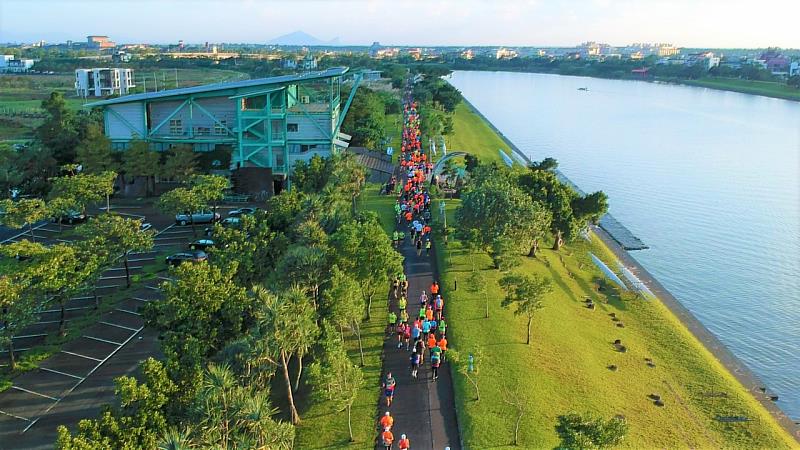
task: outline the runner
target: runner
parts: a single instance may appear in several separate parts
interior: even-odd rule
[[[428,297],[425,291],[423,290],[420,296],[420,306],[424,308],[427,304],[428,300]]]
[[[398,307],[401,312],[406,310],[407,305],[407,301],[405,296],[403,295],[402,297],[401,295],[398,301]]]
[[[430,251],[432,247],[432,244],[430,239],[429,237],[425,244],[426,256],[430,256]]]
[[[394,422],[394,420],[389,411],[386,411],[379,421],[380,426],[385,430],[389,429],[390,431],[393,426]]]
[[[394,311],[390,311],[388,314],[388,319],[387,317],[388,325],[388,335],[391,336],[391,334],[395,332],[395,327],[397,323],[397,315]]]
[[[384,393],[387,401],[387,407],[390,407],[393,401],[393,398],[396,385],[396,381],[392,376],[391,372],[388,372],[385,380],[383,384],[384,389]]]
[[[385,450],[391,450],[393,444],[394,438],[394,437],[390,429],[386,428],[381,435],[381,440]]]
[[[438,370],[440,363],[441,352],[441,348],[437,345],[430,350],[431,354],[431,358],[432,378],[434,381],[438,379]]]
[[[398,448],[401,450],[410,450],[410,440],[405,436],[407,435],[403,434],[402,433],[401,438],[398,442]]]
[[[403,337],[405,333],[407,325],[405,322],[401,321],[399,325],[397,327],[397,349],[403,348],[402,347],[403,341]]]
[[[447,323],[446,322],[444,316],[442,316],[438,322],[438,328],[442,336],[445,336],[446,334]]]
[[[430,350],[432,357],[432,352],[434,348],[435,348],[437,344],[437,340],[435,334],[436,333],[431,333],[428,335],[427,342],[427,346]]]
[[[403,341],[405,345],[407,351],[410,349],[411,327],[410,325],[406,324],[403,335]]]
[[[441,350],[441,362],[445,362],[446,358],[447,346],[448,343],[446,338],[443,334],[440,340],[439,340],[437,344],[438,346]]]
[[[433,282],[430,289],[432,295],[434,296],[438,294],[439,294],[439,285],[437,281],[433,281]]]
[[[419,355],[416,350],[416,348],[414,348],[412,352],[410,357],[411,371],[411,376],[415,378],[417,378],[417,373],[419,368],[420,362]]]
[[[437,295],[435,298],[434,302],[435,316],[437,320],[440,320],[442,316],[443,309],[444,303],[443,297],[441,295]]]

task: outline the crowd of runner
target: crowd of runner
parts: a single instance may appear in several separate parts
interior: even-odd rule
[[[408,352],[411,376],[417,380],[427,364],[430,368],[430,381],[438,380],[438,370],[447,353],[446,322],[444,315],[444,298],[439,284],[435,279],[429,289],[418,294],[409,292],[409,283],[405,273],[399,273],[392,281],[392,295],[396,303],[398,312],[391,308],[388,314],[388,330],[390,338],[396,336],[396,350]],[[395,247],[401,247],[409,236],[419,258],[425,250],[425,257],[430,257],[431,247],[431,200],[426,184],[434,165],[420,147],[420,122],[416,103],[407,97],[404,103],[404,116],[401,151],[399,159],[399,177],[392,177],[384,190],[388,193],[397,195],[395,210],[397,225],[392,237]],[[391,450],[395,442],[393,433],[394,419],[388,410],[379,420],[379,441],[385,450]],[[390,371],[386,373],[382,385],[387,408],[392,406],[397,382]],[[399,450],[410,450],[410,439],[402,433],[397,443]]]

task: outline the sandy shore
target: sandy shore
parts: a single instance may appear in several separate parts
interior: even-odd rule
[[[800,443],[800,426],[796,423],[774,402],[770,398],[772,394],[767,391],[766,384],[740,360],[661,284],[605,231],[601,227],[591,226],[593,234],[603,241],[621,263],[645,284],[650,290],[714,356],[767,410],[778,422],[785,429]],[[512,150],[519,160],[530,162],[529,158],[501,132],[473,105],[464,99],[465,104],[494,130]]]

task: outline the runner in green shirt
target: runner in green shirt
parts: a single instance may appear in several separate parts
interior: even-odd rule
[[[397,323],[397,315],[392,311],[390,311],[388,315],[388,322],[389,330],[390,334],[394,332],[396,323]]]
[[[424,308],[420,308],[419,314],[419,318],[421,319],[425,319],[426,317],[425,309]]]
[[[440,321],[438,323],[438,327],[443,337],[446,333],[446,329],[447,325],[444,317],[441,317]]]
[[[407,304],[407,300],[405,296],[401,296],[399,300],[398,301],[398,308],[402,311],[406,310]]]

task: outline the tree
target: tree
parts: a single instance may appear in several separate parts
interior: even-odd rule
[[[118,408],[114,409],[106,408],[98,419],[81,420],[73,437],[65,426],[59,426],[56,448],[64,450],[157,448],[159,436],[167,430],[168,420],[166,411],[175,395],[179,392],[179,388],[169,376],[165,364],[149,357],[141,366],[142,382],[132,377],[123,376],[116,379],[116,392],[120,399]]]
[[[102,239],[103,247],[115,258],[120,255],[122,256],[125,270],[127,287],[131,286],[130,277],[129,256],[130,252],[143,252],[153,248],[153,230],[141,231],[140,227],[141,221],[136,219],[124,218],[120,216],[111,214],[105,214],[92,219],[87,223],[77,228],[77,232],[86,237],[96,237]]]
[[[517,306],[514,312],[515,315],[524,315],[527,319],[527,333],[526,344],[530,345],[531,337],[531,324],[536,312],[544,307],[541,300],[553,290],[550,280],[541,277],[537,275],[530,276],[526,275],[510,274],[500,279],[500,286],[506,291],[506,295],[501,304],[505,308],[509,308],[513,305]]]
[[[548,217],[542,205],[535,202],[519,188],[502,176],[492,176],[484,178],[478,176],[471,187],[462,195],[462,202],[456,213],[460,234],[477,230],[477,235],[472,236],[480,247],[486,249],[499,239],[506,239],[520,247],[531,242],[532,237],[540,233]]]
[[[270,330],[265,336],[270,336],[268,343],[279,361],[283,372],[292,423],[296,424],[301,421],[295,405],[292,390],[292,385],[289,373],[289,361],[294,354],[309,347],[314,341],[318,332],[314,310],[304,293],[298,289],[290,289],[277,296],[257,285],[253,290],[256,301],[262,309],[263,313],[259,327],[263,330]]]
[[[216,214],[218,203],[224,199],[224,191],[230,187],[229,180],[223,176],[213,175],[193,175],[189,180],[189,184],[192,190],[198,198],[204,207],[211,205],[214,213]]]
[[[483,297],[485,302],[485,318],[489,318],[489,298],[486,294],[486,279],[481,271],[473,270],[467,279],[467,291],[473,294],[478,295]]]
[[[328,257],[324,249],[316,246],[292,245],[287,250],[276,265],[276,270],[273,275],[277,284],[285,287],[298,286],[308,292],[316,310],[319,299],[319,293],[320,285],[327,279],[330,268]]]
[[[196,236],[197,235],[193,213],[199,211],[203,206],[203,202],[197,191],[188,188],[180,187],[167,192],[161,195],[157,203],[157,208],[166,213],[177,214],[188,214],[193,233]]]
[[[491,256],[495,269],[506,272],[520,265],[521,262],[517,250],[518,244],[507,238],[498,238],[491,244]]]
[[[63,224],[61,218],[73,212],[82,209],[75,199],[66,197],[55,197],[47,202],[47,206],[48,216],[56,220],[59,227],[59,232],[63,230]]]
[[[75,149],[79,141],[79,134],[77,128],[75,115],[67,106],[62,93],[54,90],[48,98],[42,101],[42,107],[48,116],[36,130],[36,135],[38,139],[44,146],[52,151],[55,158],[59,164],[72,163],[75,158]]]
[[[556,159],[548,157],[538,162],[534,161],[529,164],[529,169],[533,170],[554,171],[558,166],[558,163]]]
[[[364,216],[361,221],[350,221],[341,226],[337,232],[331,236],[331,242],[335,250],[335,262],[340,269],[354,276],[361,286],[360,290],[366,301],[366,321],[371,318],[371,304],[375,294],[381,289],[385,289],[389,279],[402,271],[402,258],[393,247],[390,240],[374,215]]]
[[[359,345],[360,364],[363,368],[365,364],[360,326],[365,308],[365,303],[359,288],[358,282],[334,265],[332,272],[330,286],[324,293],[325,308],[332,323],[341,328],[347,326],[356,337]]]
[[[161,176],[181,182],[187,182],[192,176],[196,174],[198,166],[198,160],[197,155],[189,145],[181,145],[175,147],[168,153],[160,172]]]
[[[627,421],[619,416],[606,420],[589,416],[582,416],[576,413],[559,416],[556,430],[562,439],[559,448],[570,449],[599,449],[608,448],[619,445],[623,441],[628,429]]]
[[[9,368],[13,371],[16,367],[15,351],[13,337],[22,329],[38,320],[38,309],[39,303],[34,296],[27,292],[29,281],[21,276],[13,276],[1,275],[0,280],[0,325],[0,346],[7,348],[9,357]]]
[[[574,238],[586,225],[588,221],[597,221],[607,210],[607,197],[600,191],[582,197],[570,186],[560,181],[554,171],[531,169],[520,175],[517,179],[518,184],[528,193],[535,202],[539,202],[551,213],[550,230],[555,237],[553,249],[558,251],[564,242]],[[536,249],[531,248],[534,254]],[[534,247],[538,247],[537,243]]]
[[[94,174],[109,171],[118,171],[119,165],[115,159],[111,149],[111,142],[105,135],[99,124],[92,123],[87,127],[85,136],[76,149],[76,159],[81,164],[84,173]]]
[[[53,186],[49,196],[50,200],[60,197],[71,199],[80,208],[81,212],[85,214],[88,205],[100,201],[105,197],[108,205],[108,197],[113,191],[113,182],[116,176],[113,172],[105,172],[98,174],[78,174],[71,176],[58,177],[53,180]]]
[[[11,197],[14,190],[19,188],[25,179],[25,175],[19,163],[21,159],[15,149],[9,143],[0,143],[0,190],[2,193],[0,197],[6,196]]]
[[[351,420],[351,408],[364,384],[363,373],[361,369],[350,361],[341,340],[326,333],[327,345],[321,360],[314,363],[309,370],[312,383],[316,388],[313,393],[321,398],[331,401],[335,410],[340,411],[346,410],[350,443],[354,441]],[[330,334],[330,326],[327,330]]]
[[[151,186],[151,181],[154,183],[155,176],[159,174],[160,168],[160,154],[149,149],[149,142],[140,140],[132,140],[129,149],[123,153],[123,160],[122,169],[126,176],[129,176],[134,178],[141,177],[145,178],[145,195],[148,196],[152,195],[155,186]]]
[[[247,317],[251,315],[251,299],[245,293],[244,289],[235,285],[232,281],[230,273],[223,273],[219,268],[203,263],[182,264],[173,271],[175,280],[163,284],[164,300],[148,304],[145,313],[146,322],[161,332],[167,345],[179,348],[178,342],[194,339],[206,354],[212,354],[222,348],[227,341],[240,335]]]
[[[9,200],[0,200],[0,211],[4,211],[4,214],[0,215],[0,224],[16,229],[22,227],[27,224],[29,233],[33,242],[36,242],[33,225],[37,222],[47,217],[48,213],[45,202],[40,199],[22,199],[16,202]]]
[[[480,401],[480,393],[478,381],[478,377],[480,373],[480,368],[484,359],[484,351],[482,346],[476,346],[466,353],[450,348],[447,352],[447,359],[473,386],[475,393],[474,401]]]
[[[204,373],[198,395],[191,409],[190,422],[197,425],[194,432],[186,433],[190,436],[196,435],[191,441],[197,443],[199,448],[271,448],[290,449],[293,443],[294,431],[291,425],[274,421],[272,417],[276,411],[271,405],[268,391],[256,391],[247,386],[240,385],[235,375],[228,366],[211,364]]]
[[[318,154],[316,154],[307,162],[303,160],[298,160],[295,165],[291,175],[294,189],[306,193],[313,193],[320,192],[327,182],[329,174],[329,158],[323,158]]]
[[[520,395],[520,393],[507,387],[504,387],[502,393],[503,402],[514,408],[516,415],[512,445],[517,446],[519,445],[519,428],[526,409],[529,403],[525,397]]]

